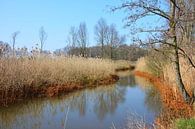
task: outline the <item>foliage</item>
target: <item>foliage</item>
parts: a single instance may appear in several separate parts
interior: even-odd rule
[[[194,129],[195,127],[195,119],[193,118],[191,119],[181,119],[177,120],[175,125],[176,127],[174,128],[179,129]]]

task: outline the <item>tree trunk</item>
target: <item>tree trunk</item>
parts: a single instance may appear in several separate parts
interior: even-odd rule
[[[101,52],[101,57],[104,58],[104,48],[102,43]]]
[[[104,42],[102,38],[101,45],[101,57],[104,58]]]
[[[173,53],[174,59],[175,72],[176,78],[176,82],[179,89],[182,94],[182,95],[187,103],[191,103],[190,102],[193,98],[193,97],[191,98],[184,85],[181,74],[180,63],[179,55],[178,44],[176,33],[176,20],[175,22],[176,15],[177,11],[176,13],[176,8],[174,4],[172,2],[171,4],[171,12],[170,27],[170,32],[174,47],[174,55]]]
[[[41,46],[40,51],[41,55],[43,51],[43,43],[41,41]]]
[[[15,39],[13,39],[13,57],[15,57]]]
[[[179,89],[187,103],[190,103],[192,101],[191,98],[184,85],[181,74],[180,63],[179,57],[177,40],[176,36],[174,36],[173,42],[175,46],[174,51],[174,55],[175,63],[174,61],[176,76],[176,82]]]
[[[114,58],[113,57],[113,48],[114,47],[110,46],[110,59]]]

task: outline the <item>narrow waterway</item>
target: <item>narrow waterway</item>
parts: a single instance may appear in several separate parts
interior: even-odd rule
[[[153,87],[150,83],[139,77],[135,77],[129,73],[120,73],[120,80],[116,84],[107,86],[102,86],[94,88],[87,89],[70,93],[66,95],[54,98],[47,98],[28,100],[8,107],[0,108],[0,129],[109,129],[113,124],[118,128],[123,128],[130,123],[137,119],[138,120],[143,119],[148,125],[152,123],[161,110],[161,105],[158,93]]]

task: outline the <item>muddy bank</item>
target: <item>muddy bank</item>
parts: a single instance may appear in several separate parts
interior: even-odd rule
[[[56,96],[67,93],[86,88],[90,88],[102,85],[107,85],[112,84],[118,81],[119,79],[120,78],[116,75],[111,75],[108,77],[103,79],[95,80],[84,80],[81,82],[68,82],[64,84],[47,84],[47,82],[44,86],[38,87],[34,86],[33,83],[31,85],[22,87],[17,89],[13,89],[9,88],[10,89],[3,88],[5,89],[0,89],[0,106],[7,106],[10,104],[16,103],[25,99],[41,97],[51,97]]]
[[[163,105],[163,109],[161,114],[156,118],[155,123],[157,126],[162,127],[162,126],[166,128],[170,127],[173,121],[179,118],[191,118],[194,114],[193,108],[192,106],[187,104],[183,98],[181,94],[177,88],[169,85],[161,78],[160,77],[156,77],[150,74],[145,72],[136,71],[133,73],[137,76],[139,76],[149,80],[155,87],[158,91],[159,91],[161,100]]]
[[[129,71],[131,71],[135,69],[135,66],[133,65],[128,66],[130,67],[123,67],[115,69],[116,72],[125,71],[131,70]]]

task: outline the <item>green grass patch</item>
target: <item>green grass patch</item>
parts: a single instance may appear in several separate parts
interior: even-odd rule
[[[191,118],[193,119],[181,119],[177,120],[175,125],[176,127],[176,129],[195,129],[195,118]]]

